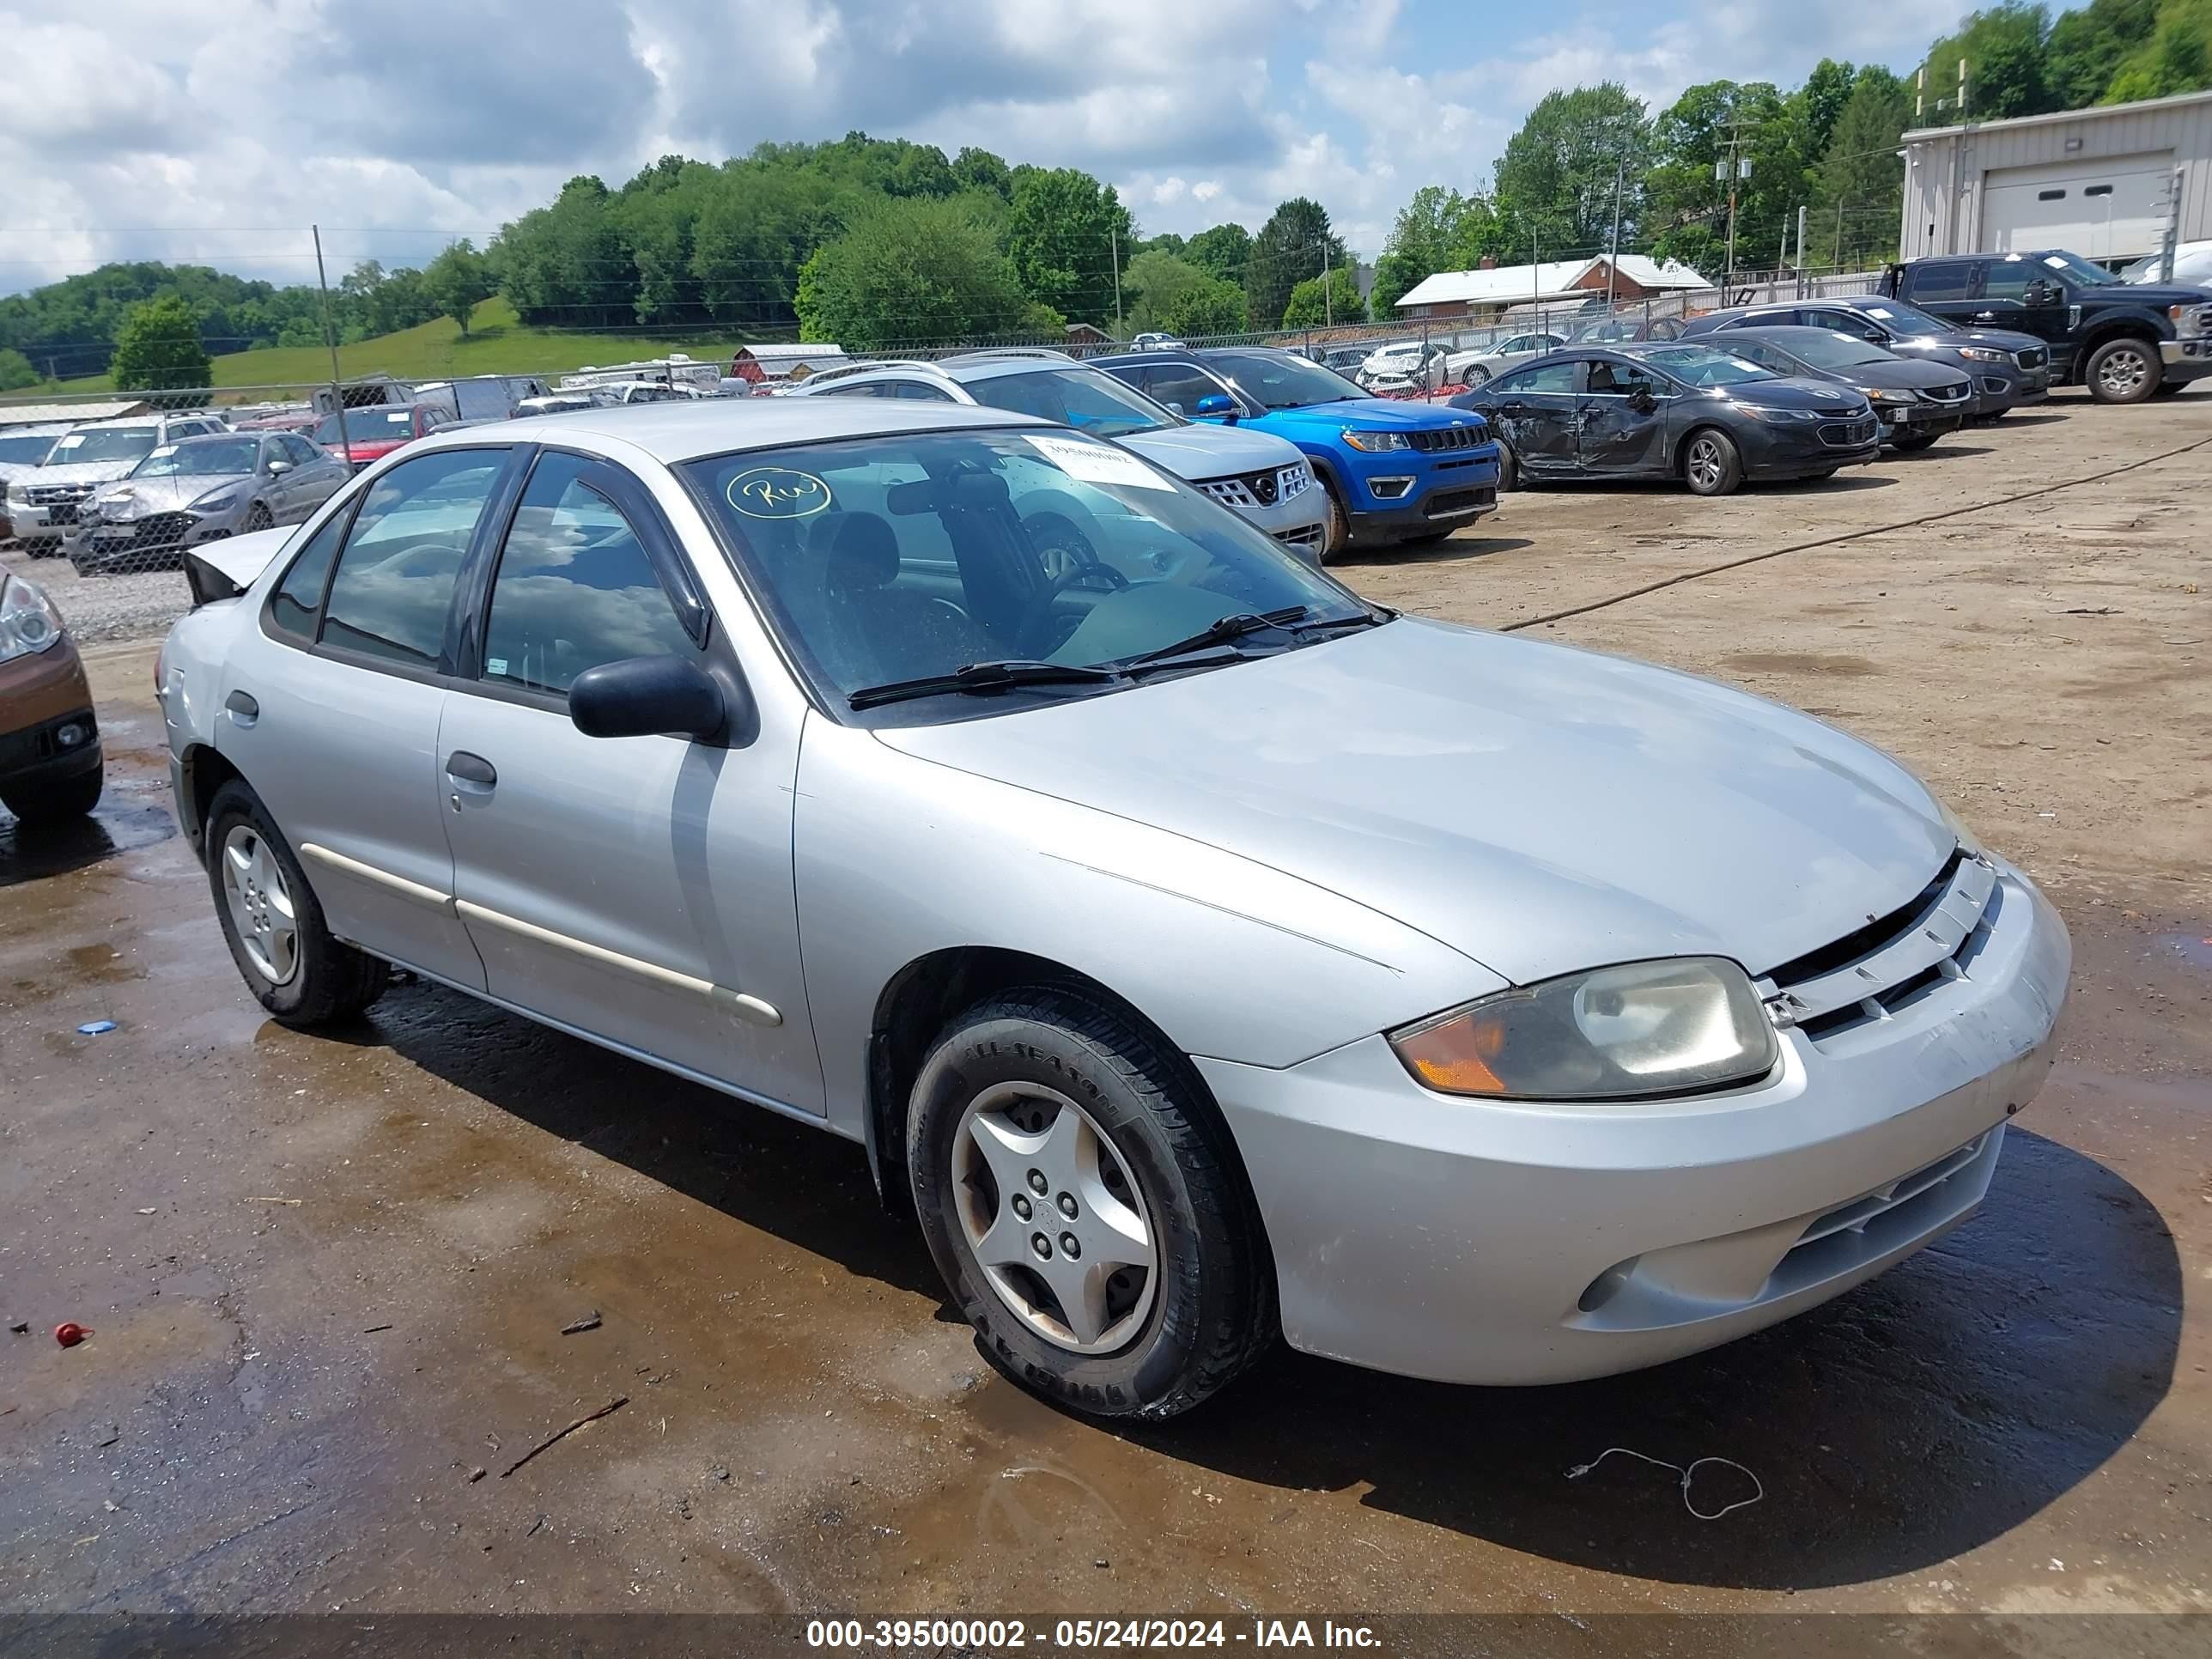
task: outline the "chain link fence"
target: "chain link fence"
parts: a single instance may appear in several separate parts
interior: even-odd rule
[[[44,585],[81,638],[107,638],[160,628],[188,605],[182,562],[188,550],[236,535],[302,522],[363,465],[440,428],[506,419],[526,398],[562,394],[562,382],[586,378],[571,370],[421,383],[376,374],[350,380],[0,398],[0,563]],[[1483,355],[1532,335],[1570,343],[1674,338],[1686,319],[1720,307],[1869,291],[1876,272],[1742,273],[1725,293],[1716,288],[1610,303],[1601,292],[1486,307],[1480,315],[1235,333],[1182,342],[1192,347],[1268,347],[1297,351],[1344,373],[1378,395],[1434,400],[1449,398],[1479,378]],[[953,342],[875,356],[933,361],[981,347],[1019,345],[1066,351],[1079,359],[1129,349],[1125,341],[1074,344],[1062,336]],[[667,396],[709,395],[736,387],[720,378],[719,358],[666,364]]]

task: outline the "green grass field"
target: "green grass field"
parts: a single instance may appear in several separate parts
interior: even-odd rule
[[[686,352],[696,358],[727,361],[733,343],[709,339],[658,340],[647,337],[585,336],[521,326],[505,299],[494,297],[477,307],[467,337],[450,319],[442,319],[408,330],[339,348],[341,374],[347,378],[379,373],[415,380],[489,374],[546,374]],[[214,386],[222,388],[325,383],[331,375],[328,350],[319,347],[276,348],[215,356]],[[62,392],[91,392],[111,389],[106,376],[60,382]]]

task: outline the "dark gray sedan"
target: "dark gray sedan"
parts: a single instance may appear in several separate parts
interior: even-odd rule
[[[1452,405],[1483,414],[1501,446],[1500,489],[1537,482],[1620,478],[1680,479],[1702,496],[1729,494],[1744,483],[1827,477],[1841,467],[1874,460],[1880,451],[1880,423],[1863,393],[1832,381],[1784,377],[1717,343],[1701,340],[1565,349],[1545,356],[1451,399]]]
[[[1881,421],[1883,445],[1905,453],[1924,449],[1960,426],[1972,405],[1972,388],[1965,373],[1942,363],[1904,359],[1881,347],[1837,331],[1795,325],[1730,331],[1727,349],[1784,376],[1830,380],[1864,392]]]

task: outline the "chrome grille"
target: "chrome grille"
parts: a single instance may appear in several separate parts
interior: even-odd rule
[[[28,488],[27,493],[29,503],[39,506],[55,506],[80,502],[91,494],[95,486],[89,483],[33,485]]]
[[[1222,504],[1241,509],[1271,506],[1301,494],[1310,483],[1311,474],[1303,462],[1292,465],[1217,479],[1199,481],[1194,487]]]
[[[1962,380],[1923,388],[1923,395],[1934,401],[1948,403],[1964,401],[1970,394],[1970,386],[1966,381]]]

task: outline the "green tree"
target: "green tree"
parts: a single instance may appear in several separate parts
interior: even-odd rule
[[[635,269],[611,193],[596,176],[580,175],[568,179],[551,205],[531,211],[502,229],[488,251],[503,291],[524,322],[539,325],[583,328],[623,326],[635,322]]]
[[[1124,249],[1133,241],[1133,222],[1112,188],[1076,169],[1027,169],[1017,173],[1006,224],[1006,246],[1018,276],[1029,295],[1074,319],[1103,325],[1112,319],[1114,306],[1113,261],[1116,240]]]
[[[1810,194],[1801,124],[1794,119],[1778,88],[1766,82],[1741,83],[1723,80],[1689,88],[1653,124],[1654,164],[1646,178],[1644,240],[1656,257],[1682,260],[1711,276],[1720,276],[1726,264],[1731,186],[1736,200],[1737,267],[1759,268],[1772,264],[1783,236],[1794,229],[1796,209]],[[1723,162],[1749,162],[1749,175],[1727,179]]]
[[[1006,161],[994,153],[972,146],[963,148],[952,161],[950,170],[959,188],[987,190],[1009,201],[1012,193],[1012,173]]]
[[[1954,100],[1939,118],[1956,121],[1959,66],[1963,57],[1967,65],[1966,113],[1974,119],[1988,120],[2047,112],[2058,106],[2047,79],[2045,40],[2049,25],[2046,7],[2027,0],[2004,0],[2003,3],[1971,14],[1958,30],[1934,44],[1926,60],[1926,97],[1931,106],[1938,100]],[[1938,117],[1929,110],[1931,124]]]
[[[1912,96],[1905,82],[1878,65],[1869,65],[1859,71],[1817,172],[1818,214],[1814,237],[1829,246],[1829,262],[1842,270],[1859,268],[1869,257],[1893,252],[1901,210],[1905,164],[1898,154],[1898,140],[1911,122]]]
[[[28,358],[21,352],[12,349],[0,349],[0,392],[16,391],[40,384],[41,377]]]
[[[1158,316],[1159,325],[1167,331],[1184,339],[1200,339],[1218,335],[1243,333],[1249,328],[1244,291],[1239,285],[1201,274],[1199,282],[1182,289]]]
[[[1643,213],[1641,179],[1652,144],[1644,104],[1615,82],[1551,93],[1537,104],[1509,142],[1493,172],[1496,207],[1516,233],[1517,257],[1525,258],[1532,240],[1540,257],[1545,259],[1595,256],[1608,247],[1614,216],[1616,178],[1620,179],[1622,246],[1637,246]]]
[[[2056,106],[2062,109],[2086,108],[2102,100],[2125,60],[2153,38],[2160,9],[2159,0],[2092,0],[2090,4],[2063,12],[2053,22],[2045,43],[2045,81]]]
[[[1172,253],[1148,246],[1128,262],[1122,272],[1125,331],[1130,333],[1166,329],[1165,315],[1186,291],[1197,285],[1215,282],[1206,272]]]
[[[966,199],[908,198],[877,201],[859,212],[845,232],[815,252],[800,271],[796,298],[797,315],[805,337],[864,352],[949,342],[978,342],[1013,334],[1053,332],[1064,327],[1064,318],[1029,299],[1010,259],[1000,251],[993,230]]]
[[[1285,313],[1292,290],[1301,281],[1346,263],[1345,244],[1334,234],[1326,210],[1308,198],[1294,198],[1279,204],[1252,242],[1243,278],[1249,316],[1262,329],[1275,326]]]
[[[1397,216],[1377,264],[1370,305],[1375,316],[1388,317],[1399,298],[1426,277],[1440,270],[1457,269],[1463,242],[1473,240],[1476,216],[1488,216],[1487,203],[1432,184],[1420,187]],[[1470,265],[1478,262],[1480,255],[1465,262]]]
[[[1186,260],[1218,279],[1243,286],[1252,245],[1252,236],[1242,225],[1232,222],[1212,227],[1190,239],[1180,252]]]
[[[2212,0],[2161,0],[2151,39],[2130,54],[2117,70],[2101,100],[2112,104],[2212,88]]]
[[[1280,325],[1286,329],[1309,328],[1324,325],[1365,322],[1369,314],[1351,270],[1341,265],[1333,268],[1324,278],[1317,276],[1297,283],[1287,298]]]
[[[141,303],[131,311],[118,331],[110,372],[118,389],[137,391],[205,387],[211,383],[212,362],[203,343],[198,319],[181,295],[168,295]]]
[[[1808,159],[1818,159],[1830,149],[1835,126],[1856,84],[1856,75],[1852,64],[1824,58],[1814,66],[1802,86],[1788,99],[1790,116],[1800,127],[1800,149]]]
[[[454,319],[465,337],[476,307],[497,290],[489,263],[466,237],[449,245],[434,258],[421,274],[423,290],[440,314]]]

